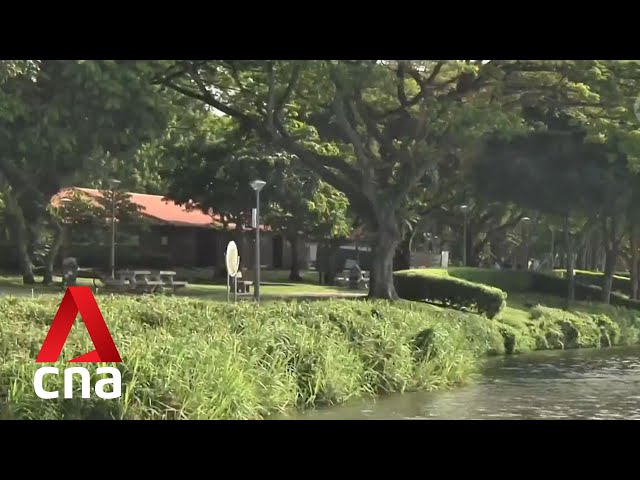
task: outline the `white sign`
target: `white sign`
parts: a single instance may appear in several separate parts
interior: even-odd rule
[[[234,277],[238,274],[240,260],[237,247],[234,241],[230,241],[227,247],[225,255],[225,260],[227,271],[229,276]]]
[[[252,228],[257,228],[257,212],[256,208],[253,208],[252,211]]]

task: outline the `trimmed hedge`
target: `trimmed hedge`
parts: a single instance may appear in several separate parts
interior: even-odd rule
[[[531,272],[532,278],[532,289],[534,292],[566,297],[568,290],[568,279],[552,275],[536,272]],[[598,302],[602,302],[603,290],[600,286],[583,284],[577,281],[575,283],[575,299],[583,301]],[[632,300],[621,294],[613,291],[610,296],[610,304],[638,310],[640,310],[640,301]]]
[[[498,288],[487,286],[448,276],[434,274],[426,269],[414,269],[394,272],[394,281],[397,294],[404,299],[418,301],[429,301],[456,308],[468,308],[483,314],[490,318],[494,317],[505,307],[507,294]]]
[[[521,270],[504,270],[464,267],[452,267],[448,269],[448,275],[454,277],[476,283],[492,286],[507,292],[517,293],[531,291],[531,286],[532,280],[530,272]]]
[[[595,285],[599,287],[604,287],[604,274],[600,272],[594,272],[583,270],[576,270],[574,273],[576,281],[587,285]],[[626,295],[631,295],[631,282],[630,278],[616,274],[613,276],[612,283],[612,291],[620,292]],[[566,279],[566,270],[554,270],[554,274]]]
[[[529,271],[496,270],[490,269],[481,269],[465,267],[455,267],[449,269],[448,274],[453,277],[462,278],[495,287],[513,293],[533,292],[562,297],[566,297],[568,290],[568,282],[562,270],[555,270],[553,274]],[[575,289],[575,300],[594,302],[601,302],[603,294],[602,287],[594,283],[594,279],[603,274],[579,271],[581,278],[591,280],[590,284],[576,276]],[[611,305],[620,306],[633,309],[640,310],[640,301],[635,301],[612,289],[610,300]],[[614,281],[623,283],[626,279],[619,277],[614,277]]]

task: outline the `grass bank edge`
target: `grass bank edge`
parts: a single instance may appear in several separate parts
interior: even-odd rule
[[[0,299],[0,359],[0,418],[185,418],[238,419],[261,418],[287,411],[341,403],[358,396],[448,388],[467,382],[485,356],[542,349],[592,347],[638,343],[640,319],[630,310],[612,320],[605,313],[566,312],[550,307],[530,307],[529,314],[517,319],[505,310],[491,320],[481,316],[409,301],[333,300],[314,302],[279,301],[266,304],[257,310],[253,304],[231,304],[173,297],[156,298],[102,297],[98,301],[123,358],[123,396],[120,401],[76,400],[43,401],[34,396],[32,383],[36,356],[58,304],[55,298],[28,299],[7,298]],[[93,349],[84,328],[73,328],[66,360],[75,353]]]

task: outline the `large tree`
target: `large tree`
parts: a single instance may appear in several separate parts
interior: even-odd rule
[[[393,284],[392,270],[394,253],[405,232],[408,209],[424,178],[440,162],[464,149],[474,140],[496,130],[508,135],[522,126],[518,112],[522,104],[553,96],[566,101],[579,101],[588,91],[566,78],[556,78],[557,62],[467,61],[218,61],[179,62],[159,76],[158,83],[204,103],[233,118],[243,127],[256,133],[265,141],[287,151],[326,182],[345,193],[355,214],[365,222],[373,237],[373,258],[370,296],[393,299],[397,297]]]
[[[319,241],[346,236],[351,231],[346,217],[348,202],[344,195],[324,182],[294,161],[290,155],[261,144],[255,137],[240,130],[227,118],[215,117],[209,113],[203,116],[199,126],[182,136],[178,142],[173,138],[163,147],[164,155],[173,158],[168,162],[176,165],[163,173],[168,187],[167,196],[178,202],[219,216],[225,228],[234,224],[241,252],[248,248],[243,234],[250,224],[252,209],[255,205],[255,195],[249,185],[250,181],[259,178],[266,181],[267,185],[261,193],[261,220],[283,236],[290,243],[292,251],[290,280],[300,280],[298,242],[305,237]]]
[[[105,159],[131,155],[141,143],[150,140],[159,132],[164,131],[167,119],[166,97],[157,95],[157,89],[145,77],[151,72],[146,62],[122,61],[39,60],[27,63],[16,69],[12,62],[0,62],[0,71],[11,71],[11,75],[0,75],[0,100],[4,103],[0,120],[0,180],[3,184],[7,203],[7,211],[17,244],[24,282],[33,283],[33,254],[41,245],[45,228],[55,223],[48,208],[51,197],[63,187],[71,185],[80,178],[87,178]]]

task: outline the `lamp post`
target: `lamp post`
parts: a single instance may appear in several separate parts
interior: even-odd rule
[[[260,180],[255,180],[249,183],[256,193],[256,198],[255,221],[254,226],[256,234],[255,259],[255,275],[254,298],[258,303],[260,300],[260,242],[259,227],[260,223],[259,216],[259,209],[260,203],[259,198],[260,192],[267,182]]]
[[[111,238],[110,262],[111,278],[114,279],[115,277],[115,193],[114,189],[122,182],[115,179],[110,179],[108,183],[109,183],[111,200],[111,221],[112,225]]]
[[[463,266],[467,267],[467,219],[468,205],[465,204],[460,207],[464,215],[463,230]]]
[[[555,257],[554,253],[555,235],[555,231],[553,226],[550,226],[551,234],[550,263],[550,270],[553,271],[554,269],[554,257]]]
[[[525,260],[524,269],[528,271],[529,255],[529,231],[528,226],[531,221],[531,217],[525,216],[522,220],[524,232]]]

